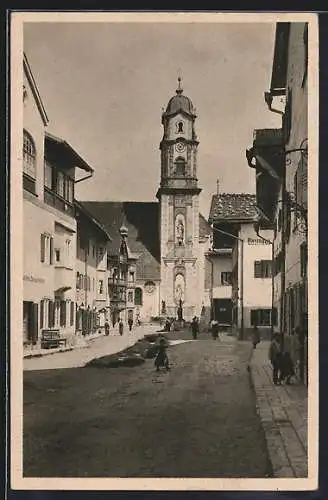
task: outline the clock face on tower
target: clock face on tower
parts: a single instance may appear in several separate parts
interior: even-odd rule
[[[179,143],[176,143],[175,148],[178,153],[182,153],[185,149],[185,144],[181,142],[177,142]]]

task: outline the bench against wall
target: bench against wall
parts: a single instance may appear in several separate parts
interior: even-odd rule
[[[46,330],[42,330],[41,337],[41,349],[56,348],[63,344],[64,344],[65,347],[67,343],[67,338],[63,337],[60,336],[60,334],[59,330],[53,329],[48,329]]]

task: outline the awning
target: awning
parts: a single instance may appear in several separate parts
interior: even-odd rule
[[[57,295],[61,294],[71,289],[73,287],[69,286],[64,286],[62,287],[61,287],[55,290],[54,293]]]

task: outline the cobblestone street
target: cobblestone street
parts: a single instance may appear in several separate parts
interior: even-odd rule
[[[256,410],[255,397],[250,385],[247,367],[251,346],[228,337],[216,342],[203,335],[206,340],[185,342],[170,348],[168,353],[172,364],[172,371],[155,373],[152,359],[140,367],[108,369],[89,368],[31,371],[24,372],[24,476],[57,477],[157,477],[264,477],[271,474],[264,436]]]

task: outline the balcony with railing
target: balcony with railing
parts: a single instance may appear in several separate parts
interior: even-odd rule
[[[44,202],[51,206],[72,217],[74,217],[74,208],[73,204],[72,204],[60,196],[50,189],[45,186],[44,191]]]

